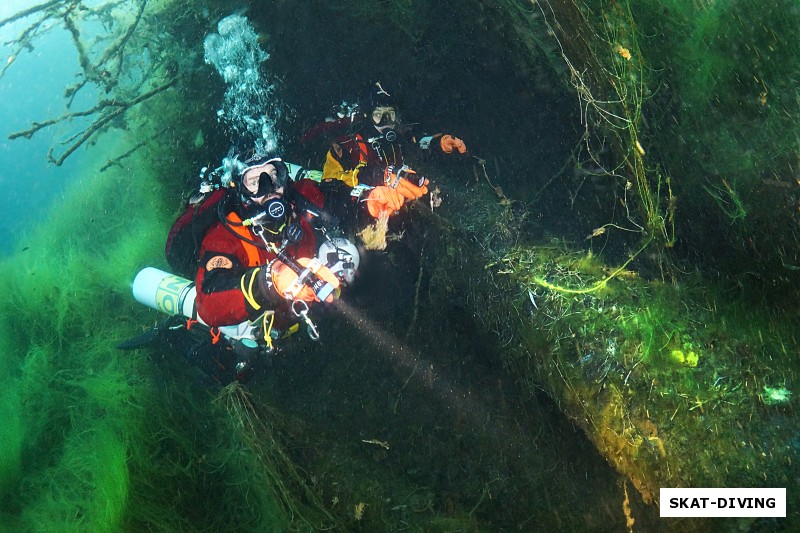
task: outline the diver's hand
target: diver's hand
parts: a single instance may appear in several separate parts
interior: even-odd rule
[[[370,215],[377,219],[384,213],[390,215],[400,210],[405,202],[405,198],[397,189],[387,186],[378,186],[371,190],[366,198],[367,208]]]
[[[447,134],[440,137],[440,147],[443,152],[449,154],[454,152],[452,151],[456,151],[461,154],[465,154],[467,152],[467,148],[464,142],[460,138]]]
[[[424,178],[420,178],[417,185],[408,179],[400,176],[408,176],[413,179],[417,179],[415,171],[405,166],[399,171],[395,172],[394,168],[390,166],[386,168],[384,175],[384,184],[387,186],[397,190],[405,199],[413,201],[428,193],[427,184],[430,182]]]
[[[272,283],[275,290],[281,297],[291,300],[302,300],[306,302],[322,301],[311,287],[299,280],[299,274],[280,260],[275,260],[272,264],[270,271]],[[335,289],[339,287],[340,283],[338,278],[324,265],[315,258],[298,258],[297,263],[324,282],[331,285]],[[329,303],[333,301],[335,291],[333,290],[324,300]]]
[[[423,179],[422,185],[416,185],[410,181],[404,178],[400,178],[395,189],[405,198],[412,201],[415,200],[428,193],[427,185],[429,182],[427,179]]]

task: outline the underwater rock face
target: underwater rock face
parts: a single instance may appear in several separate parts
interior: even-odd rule
[[[432,248],[448,249],[448,254],[438,256],[439,267],[462,272],[432,293],[441,298],[440,305],[492,303],[489,308],[473,309],[488,331],[495,331],[504,338],[502,357],[531,395],[543,388],[592,441],[605,459],[632,482],[645,502],[657,504],[659,487],[791,487],[797,475],[796,416],[791,406],[791,392],[786,388],[761,385],[776,374],[791,382],[797,371],[792,355],[800,351],[792,326],[783,316],[753,309],[747,302],[731,301],[705,280],[686,281],[681,287],[642,278],[632,271],[605,265],[595,256],[570,249],[557,241],[511,246],[494,246],[493,259],[477,255],[471,242],[501,226],[507,213],[498,202],[493,216],[482,216],[483,227],[464,233],[459,221],[477,219],[470,206],[456,214],[445,206],[438,211],[458,228]],[[796,521],[797,495],[788,494],[787,510]],[[473,206],[479,203],[462,198],[458,205]],[[776,360],[782,361],[780,371],[773,366]]]

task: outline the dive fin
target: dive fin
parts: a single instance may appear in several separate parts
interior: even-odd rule
[[[139,348],[153,343],[160,337],[161,331],[158,325],[150,328],[144,333],[117,344],[117,349],[124,350],[130,350]]]
[[[143,333],[117,344],[116,348],[122,350],[132,350],[149,345],[161,339],[163,333],[169,326],[175,322],[174,317],[171,316],[154,326],[150,328]]]

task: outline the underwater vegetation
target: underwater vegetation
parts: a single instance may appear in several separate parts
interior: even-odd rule
[[[544,242],[494,241],[493,253],[506,249],[505,255],[485,258],[488,271],[461,257],[456,239],[473,240],[473,234],[482,235],[506,215],[499,201],[493,215],[480,217],[484,226],[462,233],[476,217],[467,210],[445,216],[454,224],[442,229],[450,234],[431,248],[446,247],[448,254],[430,260],[432,299],[481,310],[473,315],[483,328],[506,340],[500,355],[531,396],[544,387],[562,409],[588,435],[602,455],[631,481],[645,502],[656,502],[660,486],[792,486],[797,472],[791,384],[796,383],[798,342],[794,328],[779,311],[754,309],[745,301],[732,301],[724,289],[698,277],[685,277],[679,286],[642,278],[637,272],[608,265],[591,254],[572,249],[557,238]],[[689,527],[712,530],[721,526],[699,521]],[[616,271],[616,276],[598,288],[599,283]],[[492,193],[484,190],[485,201]],[[663,527],[682,527],[672,523]]]
[[[91,189],[75,190],[53,214],[51,221],[26,237],[27,251],[0,264],[6,298],[3,304],[3,420],[0,528],[9,531],[50,531],[197,530],[199,525],[221,531],[236,523],[244,530],[274,530],[301,513],[298,503],[289,510],[273,489],[278,486],[256,454],[278,449],[273,432],[257,442],[243,438],[250,435],[264,436],[265,429],[242,428],[241,423],[257,424],[257,413],[221,398],[219,405],[211,403],[206,393],[164,348],[146,352],[121,352],[114,345],[149,323],[153,318],[130,302],[130,274],[162,253],[163,230],[170,222],[169,196],[155,180],[143,188],[141,180],[122,180],[127,172],[111,171],[94,175]],[[131,170],[147,175],[147,162],[133,158]]]
[[[113,351],[113,338],[131,324],[129,320],[138,315],[125,304],[128,289],[126,271],[140,263],[142,254],[152,253],[154,239],[161,229],[159,221],[133,216],[125,223],[132,231],[121,234],[116,208],[124,197],[130,212],[154,212],[149,208],[162,204],[156,189],[150,194],[129,194],[118,197],[119,183],[114,175],[94,180],[93,195],[80,190],[64,200],[72,208],[55,212],[51,223],[26,236],[27,251],[2,263],[3,300],[3,375],[5,386],[3,409],[4,424],[2,485],[3,529],[21,531],[82,531],[88,528],[107,532],[121,527],[134,476],[128,466],[148,461],[149,451],[131,444],[131,435],[142,429],[147,401],[147,377],[137,371],[135,360]],[[93,222],[85,219],[87,213],[96,213]]]
[[[665,2],[655,9],[629,2],[636,25],[628,35],[641,49],[643,69],[648,75],[648,93],[643,107],[648,118],[646,134],[658,148],[658,159],[669,174],[677,201],[676,232],[682,251],[692,253],[697,263],[713,273],[721,272],[739,275],[754,270],[764,273],[751,287],[780,301],[785,291],[795,294],[798,215],[798,185],[796,177],[800,107],[796,97],[796,82],[800,77],[800,44],[789,36],[800,21],[797,4],[789,1],[763,3],[747,1],[733,5],[716,2]]]

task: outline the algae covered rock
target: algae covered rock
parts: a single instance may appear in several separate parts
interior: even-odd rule
[[[448,288],[437,292],[448,299],[470,289],[469,302],[491,302],[481,315],[487,328],[504,338],[502,358],[531,396],[544,389],[591,440],[604,457],[631,481],[646,502],[658,503],[659,487],[791,486],[797,473],[796,414],[781,407],[789,404],[791,393],[785,388],[766,386],[778,379],[786,383],[796,381],[798,345],[791,326],[780,313],[756,310],[747,303],[716,292],[705,280],[687,278],[680,286],[636,274],[637,259],[622,258],[618,265],[606,265],[599,259],[555,241],[498,246],[476,261],[474,246],[468,260],[456,262],[466,275],[447,279]],[[489,232],[506,213],[500,205],[476,232]],[[467,248],[472,237],[460,227],[450,235]],[[456,252],[447,255],[447,261],[455,261],[462,255]],[[458,213],[453,218],[475,219],[468,214]]]

